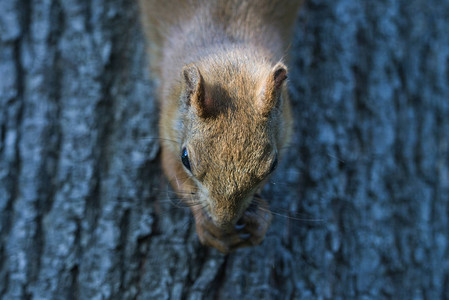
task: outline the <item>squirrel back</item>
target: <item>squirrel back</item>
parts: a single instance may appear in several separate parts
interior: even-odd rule
[[[291,33],[298,10],[303,0],[218,0],[214,1],[206,0],[166,0],[162,1],[156,0],[139,0],[142,13],[142,21],[149,45],[150,65],[155,74],[160,74],[161,64],[165,52],[169,49],[177,48],[181,45],[188,49],[196,48],[196,50],[207,48],[208,45],[230,41],[237,43],[245,43],[269,49],[275,55],[275,59],[280,60],[285,56],[290,42]]]

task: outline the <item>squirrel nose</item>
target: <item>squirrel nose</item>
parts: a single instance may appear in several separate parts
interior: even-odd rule
[[[222,229],[230,229],[234,227],[236,222],[235,218],[234,218],[230,216],[225,216],[227,217],[212,217],[212,219],[216,226]]]
[[[243,213],[247,207],[250,203],[252,197],[244,198],[240,198],[235,196],[215,198],[214,204],[210,206],[210,216],[216,226],[225,230],[227,229],[231,229],[235,230],[235,226],[239,223]]]
[[[211,212],[211,217],[216,226],[223,229],[230,229],[234,227],[240,217],[237,214],[237,209],[233,209],[229,207],[217,207],[212,211]]]

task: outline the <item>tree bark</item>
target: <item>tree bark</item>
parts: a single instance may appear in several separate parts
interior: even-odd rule
[[[157,124],[158,111],[147,69],[145,46],[135,1],[117,0],[0,0],[0,299],[413,299],[449,299],[449,2],[442,0],[338,1],[308,0],[300,14],[291,48],[290,87],[296,125],[294,139],[286,157],[264,190],[264,198],[269,200],[275,218],[263,245],[239,250],[226,256],[199,244],[190,210],[180,202],[161,173]]]

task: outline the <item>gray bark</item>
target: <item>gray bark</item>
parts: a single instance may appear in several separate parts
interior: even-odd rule
[[[294,139],[286,157],[263,192],[274,213],[273,223],[263,244],[257,247],[241,249],[227,256],[199,244],[189,209],[180,203],[161,174],[157,126],[158,114],[146,65],[143,35],[140,29],[136,2],[123,0],[0,0],[0,299],[412,299],[449,299],[449,4],[446,0],[336,1],[309,0],[300,14],[291,50],[290,86],[296,124]]]

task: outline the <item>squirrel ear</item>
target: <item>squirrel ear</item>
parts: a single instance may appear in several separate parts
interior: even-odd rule
[[[205,97],[204,80],[198,68],[194,64],[190,64],[183,67],[182,71],[183,81],[183,88],[184,98],[186,102],[187,106],[192,106],[200,117],[206,117],[207,113],[205,102]]]
[[[278,62],[274,67],[270,73],[263,86],[261,95],[258,101],[258,105],[260,112],[264,115],[268,115],[275,106],[279,104],[280,98],[280,94],[283,84],[287,78],[287,68],[282,62]]]

